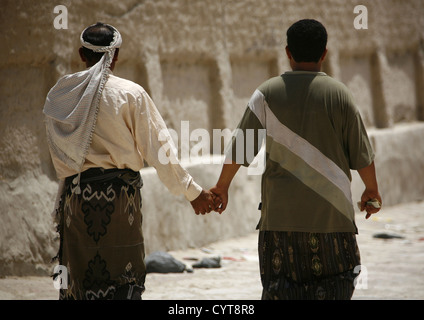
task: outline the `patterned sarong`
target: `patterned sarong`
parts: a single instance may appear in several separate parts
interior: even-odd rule
[[[342,300],[351,299],[354,291],[354,280],[358,275],[356,267],[360,265],[360,256],[356,240],[356,235],[352,233],[320,233],[261,231],[259,235],[259,262],[263,289],[262,300],[301,300],[305,299],[312,300]]]
[[[59,218],[60,247],[58,255],[59,264],[67,268],[68,276],[67,289],[60,289],[60,299],[141,299],[145,281],[144,244],[142,230],[141,195],[140,191],[141,183],[141,178],[139,174],[130,170],[105,170],[96,168],[88,170],[82,173],[80,183],[81,193],[77,195],[74,191],[77,185],[72,182],[74,177],[67,178],[58,212]]]

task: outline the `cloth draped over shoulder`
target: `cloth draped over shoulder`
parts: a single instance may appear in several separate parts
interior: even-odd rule
[[[115,50],[121,46],[122,41],[120,33],[112,26],[106,25],[114,30],[112,42],[107,46],[96,46],[83,40],[84,29],[81,35],[81,42],[84,47],[96,52],[105,52],[100,61],[89,69],[62,77],[48,93],[44,109],[47,138],[49,149],[59,182],[54,214],[58,207],[64,184],[64,179],[74,175],[73,182],[76,186],[74,193],[79,194],[82,190],[81,185],[82,173],[90,168],[127,168],[138,172],[143,166],[144,160],[157,170],[159,177],[174,194],[184,194],[188,201],[192,201],[200,194],[202,189],[179,163],[162,163],[158,157],[164,144],[172,143],[171,139],[164,122],[152,100],[142,87],[130,81],[116,77],[110,69],[115,54]],[[130,112],[136,127],[129,126],[122,113]],[[163,131],[168,138],[165,142],[159,138]],[[117,108],[126,112],[116,113]],[[115,129],[109,131],[108,124]],[[130,136],[132,132],[136,132],[135,137]]]
[[[122,43],[122,38],[118,30],[111,26],[114,31],[114,36],[112,41],[109,46],[96,46],[83,40],[83,34],[85,30],[81,33],[80,39],[83,46],[96,52],[105,52],[100,61],[90,68],[83,71],[68,75],[63,76],[49,92],[47,96],[43,111],[46,117],[45,121],[46,123],[47,139],[51,151],[68,166],[76,171],[80,172],[85,160],[91,141],[92,136],[96,123],[100,97],[105,84],[109,76],[110,68],[116,49],[120,47]]]

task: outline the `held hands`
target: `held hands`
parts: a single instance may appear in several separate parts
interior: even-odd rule
[[[212,205],[210,202],[207,204],[207,208],[203,207],[204,211],[196,211],[196,208],[194,206],[196,214],[204,212],[209,212],[213,210],[221,214],[225,210],[227,206],[228,200],[228,190],[230,186],[231,182],[241,165],[234,162],[228,163],[224,163],[220,176],[216,185],[208,191],[210,197],[214,200]]]
[[[222,187],[220,187],[217,185],[210,189],[210,192],[216,196],[216,199],[219,201],[216,201],[218,204],[214,210],[220,214],[226,209],[228,201],[228,188]]]
[[[195,200],[191,201],[191,204],[194,210],[196,215],[208,213],[213,210],[221,214],[226,208],[228,201],[228,189],[216,186],[207,191],[203,189],[201,193]]]
[[[214,194],[209,191],[203,190],[202,190],[201,194],[194,200],[190,202],[194,210],[196,215],[208,213],[212,210],[214,210],[220,205],[219,201]]]

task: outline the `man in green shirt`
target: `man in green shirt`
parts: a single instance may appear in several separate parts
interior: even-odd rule
[[[361,200],[361,211],[366,210],[366,218],[380,210],[367,202],[372,201],[379,207],[381,203],[374,166],[374,154],[358,110],[348,89],[342,84],[319,70],[326,55],[327,33],[325,27],[316,20],[305,19],[297,22],[288,29],[286,51],[292,70],[262,83],[253,94],[226,153],[227,158],[216,186],[211,189],[223,202],[217,211],[221,213],[225,210],[228,200],[228,189],[240,166],[248,166],[251,162],[247,154],[257,155],[260,145],[256,140],[261,130],[266,130],[266,166],[262,176],[262,191],[261,218],[259,224],[259,260],[263,289],[262,299],[350,299],[354,290],[354,279],[361,261],[356,241],[357,230],[351,192],[351,170],[357,170],[365,185]],[[248,139],[253,129],[254,144]],[[241,149],[243,153],[240,161]]]

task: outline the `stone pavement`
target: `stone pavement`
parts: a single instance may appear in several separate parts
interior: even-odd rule
[[[424,200],[407,204],[402,204],[382,209],[379,214],[365,221],[363,213],[357,213],[356,221],[359,229],[358,241],[362,259],[362,277],[358,279],[358,285],[353,297],[356,300],[420,300],[424,299]],[[192,273],[156,274],[147,274],[146,291],[142,298],[147,300],[260,300],[261,290],[256,249],[257,243],[257,232],[242,237],[213,243],[206,247],[175,251],[171,251],[170,254],[190,267],[198,258],[221,256],[222,267],[217,269],[195,269]],[[7,277],[0,280],[0,300],[51,300],[57,299],[58,294],[50,277]]]

